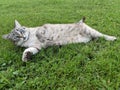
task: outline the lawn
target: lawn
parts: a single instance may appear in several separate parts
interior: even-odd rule
[[[8,33],[13,29],[14,25],[14,20],[17,19],[22,25],[30,27],[34,27],[42,25],[46,23],[71,23],[79,21],[84,15],[86,18],[86,23],[90,26],[94,28],[103,33],[116,36],[118,40],[113,42],[107,41],[101,38],[97,40],[92,41],[86,44],[82,43],[65,45],[60,47],[56,46],[49,47],[40,51],[37,55],[33,56],[33,60],[26,63],[24,63],[21,59],[24,48],[16,47],[10,42],[1,38],[0,39],[0,90],[116,90],[120,89],[120,38],[119,40],[120,34],[120,0],[0,0],[0,38],[4,34]]]

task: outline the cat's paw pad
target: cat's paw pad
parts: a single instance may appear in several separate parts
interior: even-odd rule
[[[30,52],[25,52],[22,57],[22,61],[26,62],[31,59],[32,53]]]

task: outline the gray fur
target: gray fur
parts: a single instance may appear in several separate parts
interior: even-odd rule
[[[84,23],[84,18],[77,23],[67,24],[46,24],[42,26],[33,28],[29,28],[21,26],[17,20],[15,20],[15,28],[8,34],[3,36],[4,39],[8,39],[14,42],[16,46],[27,47],[27,48],[23,53],[22,59],[23,61],[27,61],[29,59],[28,57],[29,55],[38,53],[40,49],[44,47],[44,48],[49,46],[56,45],[63,45],[71,43],[86,43],[91,40],[93,39],[91,38],[97,38],[102,37],[106,39],[107,40],[113,41],[117,38],[113,36],[110,36],[103,34],[99,32],[94,29],[93,29]]]

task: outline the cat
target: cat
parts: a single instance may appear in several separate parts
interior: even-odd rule
[[[23,52],[22,59],[22,61],[26,62],[30,59],[31,55],[33,55],[37,53],[42,49],[40,48],[45,48],[49,46],[56,45],[63,45],[73,43],[86,43],[93,39],[97,38],[102,37],[109,41],[113,41],[117,39],[116,38],[115,36],[111,36],[103,34],[94,29],[90,27],[86,24],[84,22],[85,19],[84,18],[79,21],[80,22],[69,24],[45,24],[42,26],[33,28],[29,28],[21,25],[16,19],[15,22],[15,26],[13,30],[8,34],[3,35],[3,38],[6,39],[11,40],[14,44],[18,46],[24,47],[28,48]]]

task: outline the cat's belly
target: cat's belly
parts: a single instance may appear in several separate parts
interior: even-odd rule
[[[56,40],[54,42],[55,45],[63,45],[71,43],[86,43],[92,39],[89,37],[83,36],[79,34],[75,36],[64,36],[60,38],[59,38]]]

